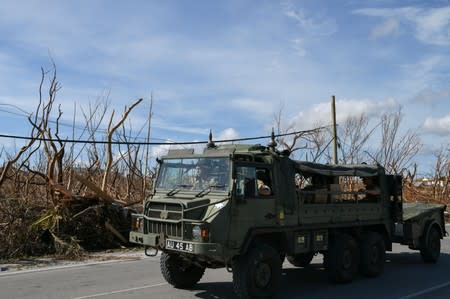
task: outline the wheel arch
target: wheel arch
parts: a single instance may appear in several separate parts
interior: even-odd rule
[[[281,253],[286,252],[288,245],[288,238],[286,232],[282,231],[260,230],[251,230],[247,235],[239,253],[241,255],[245,254],[254,244],[259,243],[264,243],[269,245]]]
[[[437,229],[440,235],[440,238],[443,239],[444,235],[443,230],[441,226],[438,222],[433,220],[434,221],[429,221],[425,227],[424,232],[423,238],[422,239],[427,242],[429,234],[432,229],[435,228]]]

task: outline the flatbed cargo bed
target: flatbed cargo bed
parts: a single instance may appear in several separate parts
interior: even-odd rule
[[[407,221],[412,220],[417,217],[422,217],[426,214],[435,212],[444,209],[445,211],[446,206],[443,204],[420,203],[419,203],[403,203],[403,221]]]
[[[403,203],[403,222],[396,224],[396,228],[394,241],[408,246],[412,249],[419,249],[423,247],[430,230],[433,226],[438,231],[441,238],[447,235],[445,228],[444,212],[447,206],[443,204],[419,203]]]

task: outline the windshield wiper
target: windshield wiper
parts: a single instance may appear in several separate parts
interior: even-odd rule
[[[207,194],[211,192],[211,186],[209,186],[203,189],[198,193],[194,196],[197,197],[202,197]]]
[[[165,195],[170,196],[172,196],[176,194],[181,191],[180,187],[183,188],[193,187],[191,186],[193,185],[183,184],[179,184],[177,185]]]
[[[171,190],[167,193],[165,194],[168,196],[172,196],[178,193],[181,189],[177,188],[179,187],[177,186]]]
[[[205,188],[195,195],[195,197],[202,197],[206,195],[211,192],[213,188],[223,188],[226,186],[224,185],[209,185],[209,186]]]

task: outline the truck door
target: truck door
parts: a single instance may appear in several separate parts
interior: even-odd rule
[[[246,163],[235,166],[235,187],[231,210],[230,232],[229,237],[230,242],[238,247],[243,241],[249,230],[257,228],[270,227],[277,225],[276,204],[273,181],[271,165],[254,165],[257,163]]]

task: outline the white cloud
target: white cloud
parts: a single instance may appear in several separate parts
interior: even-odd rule
[[[316,13],[314,14],[308,14],[303,10],[296,7],[292,1],[286,1],[282,3],[282,8],[285,15],[290,18],[296,21],[299,27],[306,35],[319,37],[320,36],[328,36],[334,34],[337,30],[337,25],[335,20],[329,17],[324,18]]]
[[[450,67],[450,63],[448,57],[442,55],[430,54],[424,56],[415,63],[400,65],[400,69],[404,72],[404,77],[401,79],[406,87],[407,92],[415,91],[415,93],[421,90],[427,90],[431,89],[436,90],[443,90],[448,89],[448,68]]]
[[[344,122],[349,117],[362,115],[363,113],[369,117],[376,117],[385,112],[397,109],[399,105],[395,100],[389,99],[382,101],[378,101],[366,99],[359,100],[336,100],[336,120],[338,124]],[[306,111],[302,111],[293,118],[292,121],[296,128],[304,130],[312,129],[318,126],[326,125],[331,123],[331,108],[330,103],[320,103],[315,105]]]
[[[415,37],[420,41],[427,44],[446,46],[450,46],[450,6],[438,8],[418,8],[414,7],[394,8],[393,9],[387,8],[370,8],[354,10],[353,13],[374,17],[380,17],[397,21],[397,26],[393,23],[389,25],[386,23],[384,30],[398,30],[398,22],[403,21],[403,22],[412,24],[415,28]],[[372,32],[372,36],[376,29],[376,27]]]
[[[415,102],[426,104],[447,100],[447,102],[450,97],[450,88],[445,88],[441,90],[436,90],[432,88],[425,88],[412,98],[412,101]]]
[[[305,9],[296,7],[296,5],[291,1],[283,1],[281,4],[284,15],[296,22],[298,34],[297,37],[290,40],[291,46],[297,55],[302,57],[306,56],[307,52],[306,48],[307,40],[318,39],[332,35],[337,32],[337,26],[336,21],[329,16],[325,18],[317,13],[308,13]]]
[[[169,150],[172,149],[183,149],[184,147],[185,146],[177,145],[170,145],[169,141],[167,145],[163,145],[153,146],[151,152],[151,156],[154,157],[160,157],[166,155]]]
[[[226,140],[235,139],[239,138],[240,134],[233,128],[228,128],[219,133],[220,134],[216,137],[213,137],[213,139],[218,140]]]
[[[371,35],[372,38],[375,39],[397,34],[399,31],[399,24],[398,20],[390,18],[378,25],[372,30]]]
[[[367,8],[354,10],[353,13],[358,14],[374,17],[380,17],[391,18],[401,16],[403,16],[409,19],[413,19],[421,10],[417,8],[413,7],[404,7],[402,8]]]
[[[201,153],[205,147],[205,144],[180,145],[170,143],[175,143],[178,141],[174,140],[168,140],[166,144],[152,147],[152,157],[160,157],[167,154],[168,150],[173,149],[182,149],[193,148],[196,153]],[[216,136],[213,131],[213,140],[223,140],[236,139],[240,137],[240,134],[233,128],[227,128],[220,132]],[[206,138],[201,140],[206,142]],[[194,140],[195,143],[200,140]]]
[[[439,118],[430,117],[426,118],[426,119],[423,125],[425,132],[429,133],[443,136],[450,135],[450,115],[449,115]]]
[[[207,136],[208,132],[208,129],[204,128],[198,128],[194,127],[182,126],[171,125],[166,123],[162,120],[161,119],[157,119],[152,123],[152,128],[154,128],[166,130],[173,132],[202,135]]]
[[[450,6],[447,7],[432,9],[423,12],[423,14],[417,18],[417,36],[422,42],[438,45],[450,45]]]

